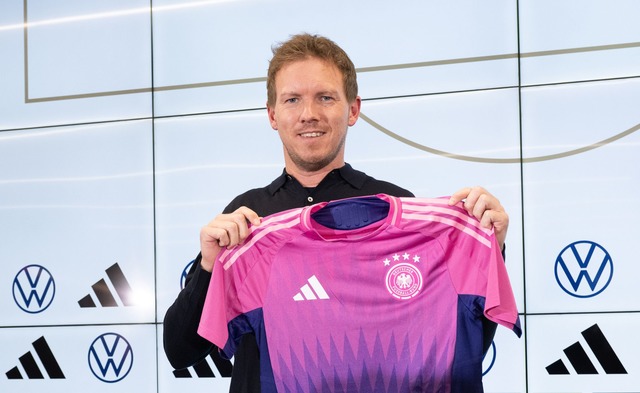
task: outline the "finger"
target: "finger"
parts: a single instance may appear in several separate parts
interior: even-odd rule
[[[260,217],[256,212],[249,208],[244,206],[243,206],[235,210],[234,213],[242,214],[244,216],[245,220],[249,222],[253,225],[259,225],[261,221]]]
[[[221,228],[206,226],[200,229],[200,248],[202,257],[201,262],[201,267],[206,271],[211,272],[213,268],[213,264],[221,249],[221,244],[224,245],[228,243],[227,232]]]
[[[227,233],[229,240],[228,244],[224,245],[229,248],[233,247],[238,244],[246,237],[246,233],[248,233],[248,230],[245,230],[246,226],[246,221],[235,222],[237,221],[229,221],[223,226]]]
[[[211,224],[201,228],[200,236],[201,243],[205,244],[209,244],[214,243],[221,247],[228,245],[230,242],[228,231],[226,229],[219,226],[212,226]]]
[[[482,226],[488,228],[493,227],[496,238],[501,249],[503,246],[506,239],[507,232],[509,224],[509,217],[507,213],[503,211],[491,210],[487,210],[483,216],[481,223]]]
[[[482,222],[486,212],[490,211],[487,204],[487,198],[485,194],[481,194],[473,197],[475,200],[470,201],[470,198],[468,198],[464,205],[468,205],[468,209],[472,215]],[[489,226],[484,227],[490,228],[492,221],[489,221]],[[488,216],[491,217],[490,213]]]
[[[481,226],[485,228],[490,229],[493,227],[494,221],[494,212],[490,210],[486,210],[481,213],[480,217],[476,217],[479,219]]]
[[[466,187],[459,190],[452,194],[449,201],[449,205],[454,205],[461,201],[467,197],[471,191],[471,187]]]
[[[225,232],[220,234],[219,241],[220,246],[232,247],[238,245],[248,237],[250,232],[248,220],[257,225],[260,223],[260,217],[250,209],[243,207],[231,213],[217,215],[219,216],[207,225],[212,228],[217,228]]]
[[[225,222],[220,224],[229,232],[230,242],[229,246],[234,246],[245,240],[250,235],[249,222],[253,225],[260,225],[260,217],[254,212],[247,208],[241,210],[239,209],[225,217]]]

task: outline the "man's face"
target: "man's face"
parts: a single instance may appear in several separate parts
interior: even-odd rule
[[[348,127],[356,123],[360,109],[360,97],[351,103],[347,102],[341,73],[335,66],[316,58],[308,58],[284,66],[275,76],[276,101],[272,107],[268,106],[269,119],[273,129],[277,130],[284,146],[286,167],[291,169],[292,164],[298,171],[313,172],[326,168],[333,169],[344,165],[344,147]]]

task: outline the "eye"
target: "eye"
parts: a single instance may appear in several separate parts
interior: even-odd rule
[[[294,103],[298,102],[299,99],[296,97],[292,97],[287,99],[283,102],[288,103]]]
[[[324,102],[328,102],[333,100],[333,97],[332,96],[328,96],[324,95],[326,96],[322,96],[321,95],[320,100]]]

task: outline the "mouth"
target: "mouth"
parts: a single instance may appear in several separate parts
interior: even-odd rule
[[[304,132],[299,134],[300,137],[305,138],[314,138],[319,137],[325,134],[324,132],[315,131],[313,132]]]

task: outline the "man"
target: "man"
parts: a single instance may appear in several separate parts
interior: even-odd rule
[[[271,127],[278,132],[283,145],[285,164],[284,172],[267,187],[251,190],[235,198],[220,215],[200,230],[201,251],[189,275],[186,286],[166,314],[164,324],[164,345],[169,360],[175,368],[187,368],[202,359],[215,349],[212,344],[197,335],[197,330],[214,262],[219,252],[226,247],[232,247],[242,242],[249,233],[249,224],[260,225],[261,217],[288,209],[332,200],[383,193],[395,196],[414,196],[410,192],[390,183],[377,180],[351,168],[344,160],[347,129],[355,124],[359,116],[362,99],[358,96],[355,67],[344,51],[333,42],[323,37],[301,34],[276,47],[269,66],[267,84],[267,110]],[[504,245],[509,219],[500,202],[483,188],[473,187],[460,190],[452,195],[450,201],[452,205],[464,200],[464,207],[486,227],[493,227],[500,247]],[[236,353],[231,388],[232,392],[260,392],[259,355],[253,335],[245,335]],[[490,344],[495,327],[488,323],[485,347]]]

